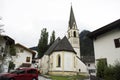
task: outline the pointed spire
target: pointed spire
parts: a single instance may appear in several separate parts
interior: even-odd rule
[[[70,13],[69,24],[70,30],[72,28],[74,23],[76,24],[76,23],[73,11],[72,6],[71,4],[71,9]]]

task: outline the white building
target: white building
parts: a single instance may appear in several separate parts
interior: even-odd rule
[[[16,56],[14,56],[14,60],[15,68],[22,67],[31,67],[32,63],[32,58],[34,53],[35,55],[35,52],[29,49],[22,45],[18,43],[15,45],[16,49]]]
[[[41,62],[41,69],[43,73],[44,74],[49,73],[47,74],[56,75],[75,75],[79,74],[88,75],[88,70],[86,66],[80,59],[80,51],[79,36],[79,30],[78,30],[74,15],[73,10],[71,5],[71,8],[70,17],[68,29],[67,34],[68,32],[68,37],[66,37],[66,36],[62,39],[59,38],[55,40],[55,41],[46,52],[44,56],[42,57]]]
[[[113,65],[117,59],[118,60],[120,61],[120,19],[107,25],[94,31],[90,34],[89,33],[89,37],[91,37],[94,41],[94,47],[95,55],[95,59],[102,59],[100,58],[104,59],[107,59],[107,63],[110,64],[111,64]]]
[[[2,35],[0,35],[0,72],[8,72],[9,65],[9,61],[13,60],[12,59],[10,56],[12,55],[10,55],[11,51],[10,53],[10,47],[15,44],[14,40],[8,36]]]

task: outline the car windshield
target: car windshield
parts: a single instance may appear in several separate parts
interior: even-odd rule
[[[15,70],[9,73],[14,74],[24,73],[26,71],[22,70]]]

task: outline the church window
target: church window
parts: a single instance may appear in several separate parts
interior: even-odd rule
[[[70,31],[68,34],[68,38],[70,38]]]
[[[57,57],[57,67],[61,67],[61,56],[59,54]]]
[[[74,37],[76,37],[76,32],[74,30],[73,35],[74,33]]]
[[[75,60],[75,56],[74,59],[74,69],[76,67]]]
[[[88,64],[88,67],[90,67],[90,64]]]

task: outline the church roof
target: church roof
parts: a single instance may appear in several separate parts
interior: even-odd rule
[[[49,55],[53,52],[56,51],[68,51],[76,53],[68,40],[66,36],[61,40],[60,38],[57,38],[55,41],[45,53],[45,55]]]
[[[53,51],[54,49],[60,41],[61,39],[58,37],[55,41],[49,48],[45,53],[45,55],[50,55]]]
[[[76,23],[73,11],[72,6],[71,7],[70,15],[69,22],[69,26],[71,30],[72,28],[74,23]]]
[[[58,43],[59,44],[55,47],[54,51],[70,51],[76,53],[68,40],[66,36]]]

